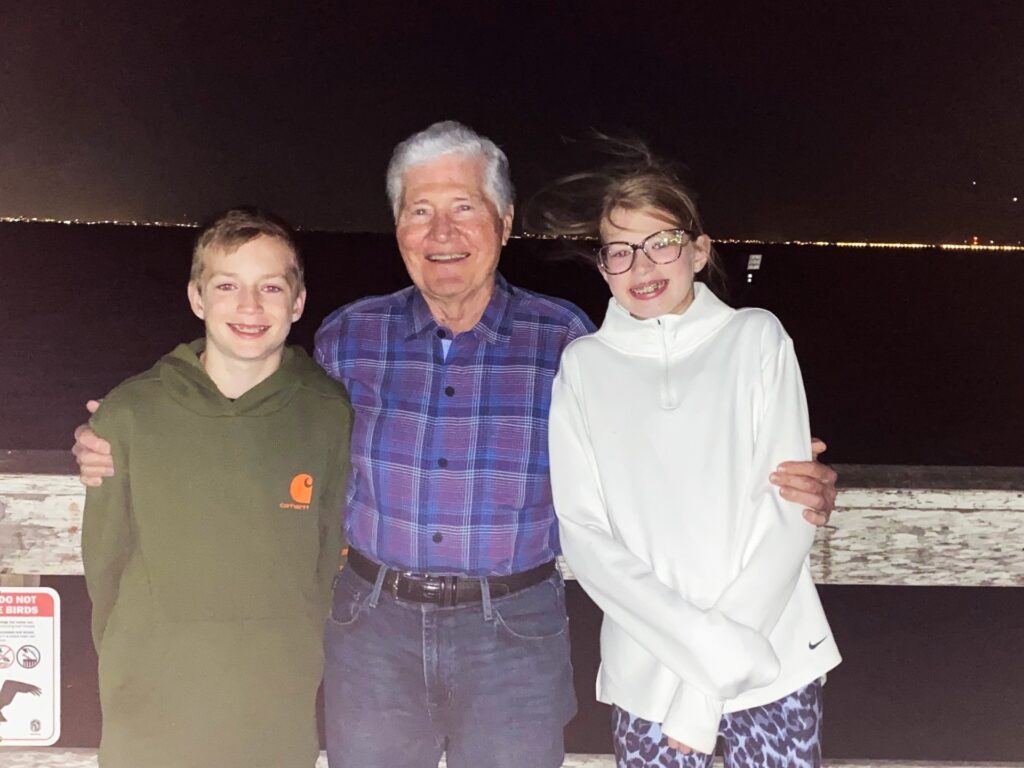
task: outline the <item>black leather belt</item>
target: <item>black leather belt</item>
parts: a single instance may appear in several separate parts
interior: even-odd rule
[[[382,590],[399,599],[448,607],[482,600],[481,577],[465,576],[419,574],[393,569],[387,569],[383,582]],[[555,562],[552,560],[528,570],[506,576],[488,576],[486,580],[491,598],[503,597],[542,582],[555,571]],[[363,579],[372,584],[376,583],[381,566],[355,549],[350,547],[346,566]]]

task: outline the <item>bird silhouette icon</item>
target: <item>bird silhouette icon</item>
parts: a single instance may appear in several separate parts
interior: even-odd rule
[[[42,692],[40,688],[31,684],[9,679],[5,681],[0,689],[0,722],[6,722],[6,718],[2,715],[2,710],[13,701],[14,697],[20,693],[28,693],[36,696],[40,696]]]

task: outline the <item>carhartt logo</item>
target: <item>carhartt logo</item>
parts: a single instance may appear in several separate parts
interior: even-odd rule
[[[807,647],[811,650],[815,650],[819,646],[826,640],[828,636],[827,635],[820,640],[816,642],[809,642]]]
[[[289,490],[293,502],[284,502],[280,504],[280,509],[294,509],[303,510],[308,509],[312,498],[313,484],[313,477],[308,474],[301,473],[294,476],[290,483]]]
[[[312,496],[313,479],[311,475],[307,474],[298,474],[292,480],[290,486],[290,493],[294,501],[301,504],[309,504]]]

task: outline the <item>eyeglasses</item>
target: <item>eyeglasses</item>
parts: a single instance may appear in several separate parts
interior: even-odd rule
[[[677,260],[681,255],[683,248],[697,236],[693,231],[682,229],[665,229],[647,236],[641,243],[612,242],[602,245],[597,251],[598,266],[604,273],[615,275],[627,272],[633,267],[636,249],[642,249],[647,258],[655,264],[666,264]]]

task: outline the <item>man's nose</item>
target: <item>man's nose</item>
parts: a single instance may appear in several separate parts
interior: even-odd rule
[[[431,224],[431,228],[430,233],[433,238],[439,240],[446,240],[452,235],[454,228],[451,220],[447,214],[440,214],[433,217]]]

